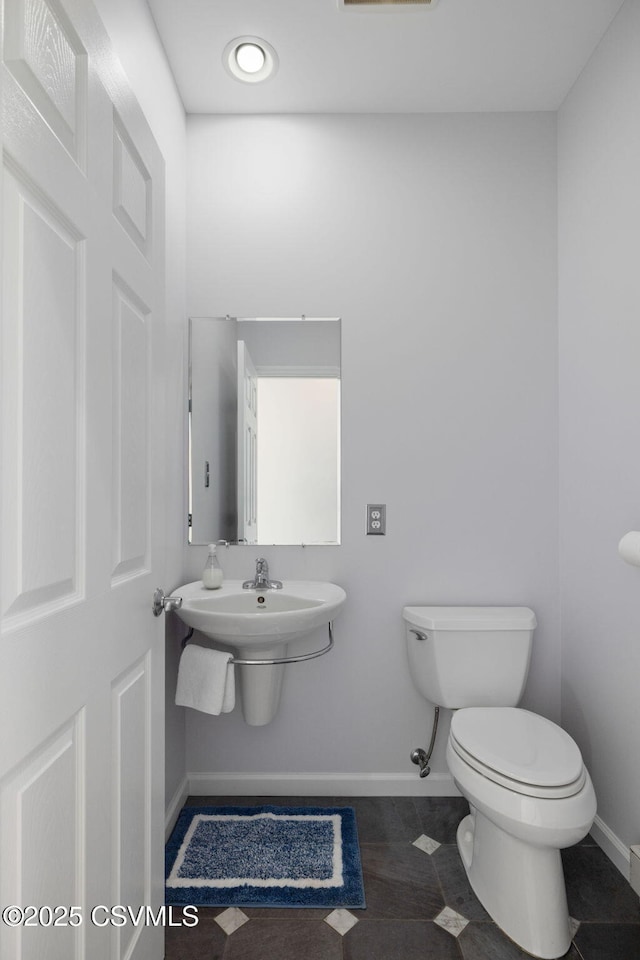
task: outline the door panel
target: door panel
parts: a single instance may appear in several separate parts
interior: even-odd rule
[[[152,179],[122,121],[116,112],[114,118],[114,191],[114,213],[124,229],[143,254],[149,258],[151,249],[153,198],[153,186]]]
[[[87,69],[87,53],[70,19],[62,6],[55,0],[5,0],[5,64],[22,89],[72,158],[84,169],[86,155],[88,74]]]
[[[83,403],[84,358],[78,355],[85,321],[83,296],[85,263],[82,234],[44,194],[37,195],[14,166],[4,176],[4,288],[6,317],[11,317],[3,344],[4,477],[3,546],[2,610],[5,629],[44,615],[57,606],[78,600],[82,589],[82,510],[79,471],[83,453],[83,438],[79,431],[78,412]],[[65,424],[64,433],[56,425]]]
[[[147,572],[150,552],[150,504],[148,494],[151,483],[149,472],[149,374],[151,338],[151,322],[149,308],[128,291],[122,280],[116,277],[113,286],[113,359],[114,363],[113,390],[113,527],[112,540],[114,548],[112,582]]]
[[[91,909],[98,905],[159,906],[162,901],[163,624],[149,612],[153,588],[162,581],[163,522],[161,471],[163,460],[163,164],[157,147],[120,71],[109,58],[105,33],[89,0],[4,0],[4,61],[0,78],[3,112],[1,422],[0,684],[0,903],[81,907],[83,923],[77,927],[14,929],[0,924],[1,960],[118,960],[161,960],[163,928],[91,924]]]
[[[81,902],[84,856],[84,799],[82,793],[84,778],[84,713],[80,711],[46,741],[5,781],[0,809],[0,840],[4,857],[21,864],[24,877],[22,892],[26,902],[38,905]],[[51,931],[43,926],[14,932],[14,941],[20,940],[18,956],[68,958],[80,955],[74,952],[76,936],[72,928],[61,928],[55,944],[51,944]]]
[[[151,732],[150,689],[152,678],[149,657],[131,667],[114,685],[112,698],[113,720],[113,745],[117,775],[114,792],[115,808],[114,839],[113,852],[116,859],[113,872],[115,884],[114,904],[151,904],[151,860],[152,824],[149,815],[152,784],[147,756],[147,741]],[[118,942],[117,957],[126,956],[141,933],[142,928],[126,927],[115,930]]]

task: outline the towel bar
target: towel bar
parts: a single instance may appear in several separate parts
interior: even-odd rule
[[[320,657],[331,650],[334,644],[333,631],[333,621],[328,622],[329,643],[321,649],[308,654],[292,657],[261,659],[248,659],[232,658],[229,663],[240,665],[274,665],[295,663]],[[192,627],[189,632],[183,640],[182,645],[183,649],[191,638],[194,632]]]

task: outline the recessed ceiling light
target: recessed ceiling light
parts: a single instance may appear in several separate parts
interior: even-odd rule
[[[273,47],[265,41],[257,37],[245,36],[234,39],[226,46],[223,52],[223,64],[226,70],[236,79],[250,83],[254,83],[263,81],[274,75],[278,67],[278,57]]]
[[[251,74],[257,73],[264,66],[265,60],[265,54],[263,48],[256,44],[252,43],[243,43],[235,49],[235,56],[236,62],[241,71]]]

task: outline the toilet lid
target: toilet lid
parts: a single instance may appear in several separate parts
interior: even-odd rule
[[[579,749],[571,737],[557,725],[543,717],[519,708],[502,707],[476,708],[471,707],[458,710],[452,717],[451,726],[452,737],[469,757],[474,758],[486,768],[519,783],[544,788],[562,787],[580,780],[583,773],[583,761]]]

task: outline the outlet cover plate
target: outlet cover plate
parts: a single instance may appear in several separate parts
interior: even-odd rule
[[[367,535],[386,535],[386,504],[367,504],[367,512],[366,516],[367,520],[366,527],[366,531]]]

